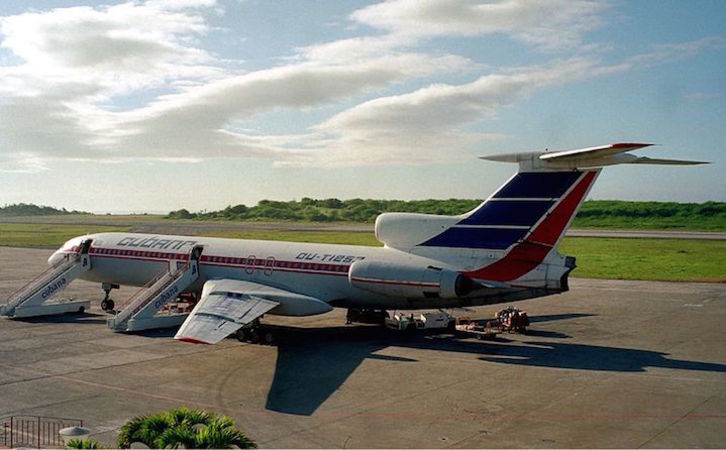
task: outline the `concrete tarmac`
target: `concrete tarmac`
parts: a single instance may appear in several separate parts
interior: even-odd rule
[[[173,341],[173,331],[155,331],[134,335],[116,334],[107,329],[99,305],[101,286],[75,280],[63,295],[94,299],[90,314],[20,321],[0,318],[0,416],[35,415],[80,418],[92,430],[94,438],[113,446],[120,427],[131,417],[179,406],[207,408],[230,416],[262,447],[415,447],[419,448],[506,447],[725,447],[726,439],[726,284],[613,281],[573,279],[569,293],[516,303],[533,317],[528,335],[507,335],[493,342],[450,336],[405,336],[374,326],[344,326],[344,311],[300,319],[265,317],[279,339],[276,346],[244,344],[230,338],[215,346],[202,346]],[[45,269],[49,250],[0,248],[0,300]],[[484,317],[500,308],[493,306],[455,314]],[[128,288],[113,292],[119,301],[135,290]]]

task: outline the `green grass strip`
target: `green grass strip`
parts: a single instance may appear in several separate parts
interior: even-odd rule
[[[373,246],[382,246],[373,233],[369,232],[337,231],[311,231],[279,230],[249,230],[247,231],[213,231],[204,233],[204,236],[242,239],[259,240],[269,240],[299,242]]]
[[[13,223],[0,223],[0,246],[35,248],[59,248],[64,242],[73,237],[86,234],[102,232],[123,231],[128,231],[128,228],[121,227],[74,225],[35,224]]]
[[[559,248],[560,253],[577,257],[577,269],[571,273],[573,277],[612,279],[639,280],[692,281],[726,282],[726,241],[633,238],[583,238],[572,237],[564,239]]]

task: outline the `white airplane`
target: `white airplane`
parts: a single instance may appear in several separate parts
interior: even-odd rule
[[[519,171],[477,208],[458,217],[393,212],[379,215],[375,224],[375,235],[385,247],[373,247],[125,233],[99,233],[70,239],[48,259],[50,265],[59,269],[75,258],[81,279],[103,283],[107,296],[102,305],[107,310],[114,309],[107,292],[118,285],[151,286],[108,322],[112,328],[125,331],[143,328],[144,310],[156,312],[160,306],[184,292],[199,293],[196,305],[177,332],[175,339],[196,343],[213,344],[236,332],[258,333],[259,320],[264,314],[302,316],[326,313],[335,307],[348,308],[350,313],[391,309],[426,309],[486,305],[557,294],[568,290],[568,275],[575,267],[575,258],[559,254],[556,248],[603,167],[618,164],[698,164],[702,162],[640,157],[627,153],[651,144],[623,143],[568,151],[504,154],[482,157],[487,160],[519,163]],[[46,282],[37,295],[26,289],[25,298],[33,295],[45,298],[68,283],[57,276],[54,282]],[[9,316],[20,316],[24,306],[17,295],[0,312]]]

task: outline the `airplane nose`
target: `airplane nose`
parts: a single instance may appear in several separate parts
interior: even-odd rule
[[[58,250],[52,254],[49,258],[48,260],[48,264],[54,267],[58,266],[63,260],[64,259],[64,255],[61,250]]]

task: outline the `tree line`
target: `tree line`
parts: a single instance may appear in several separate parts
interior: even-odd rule
[[[86,212],[73,210],[74,211],[69,211],[64,208],[59,209],[48,206],[40,206],[33,204],[17,203],[15,204],[7,204],[1,207],[0,208],[0,215],[9,216],[26,216],[49,215],[87,214],[91,214]]]
[[[174,219],[225,220],[272,220],[322,222],[344,221],[351,222],[372,222],[378,214],[385,212],[418,212],[447,215],[455,215],[473,208],[482,201],[453,199],[445,200],[424,200],[414,201],[362,199],[340,200],[335,198],[321,199],[313,199],[305,197],[299,201],[283,201],[262,200],[255,206],[249,207],[243,204],[227,207],[218,211],[189,212],[186,208],[170,212],[166,217]]]
[[[305,197],[299,201],[283,201],[262,200],[255,206],[248,206],[241,204],[214,211],[189,212],[186,208],[170,212],[166,217],[172,219],[225,220],[258,220],[326,222],[338,221],[357,222],[373,222],[378,215],[385,212],[405,212],[444,215],[457,215],[470,211],[483,201],[475,199],[421,200],[410,201],[362,199],[340,200],[335,198],[321,199],[313,199]],[[687,203],[667,202],[585,201],[576,218],[585,220],[618,218],[623,220],[649,218],[668,218],[720,220],[726,223],[726,202]]]

